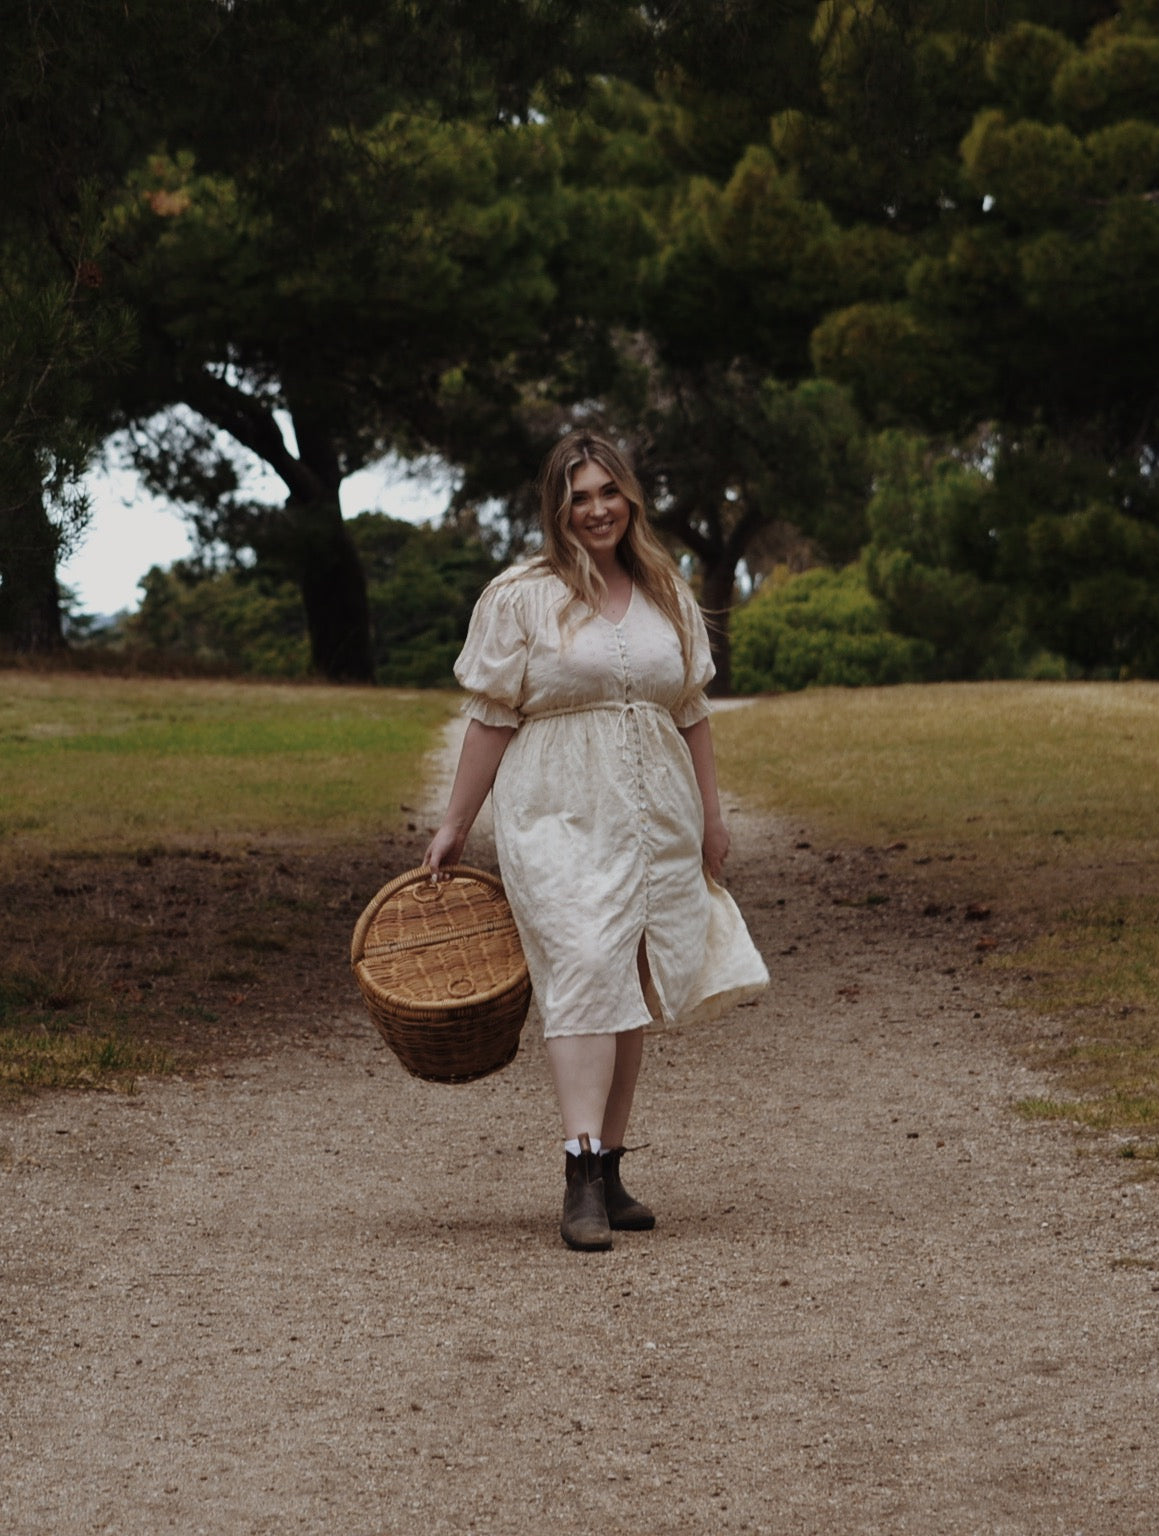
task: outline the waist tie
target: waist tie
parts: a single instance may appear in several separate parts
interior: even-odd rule
[[[601,700],[537,712],[523,716],[525,724],[547,719],[596,712],[617,714],[621,720],[641,710],[662,714],[671,714],[665,706],[651,700]]]
[[[524,726],[538,721],[595,712],[616,714],[615,740],[618,749],[622,750],[628,746],[629,721],[641,711],[670,716],[670,711],[664,706],[652,700],[639,700],[621,701],[605,700],[537,712],[524,717]],[[643,751],[643,739],[640,745]]]

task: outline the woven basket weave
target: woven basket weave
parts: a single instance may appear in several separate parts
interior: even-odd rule
[[[353,934],[351,964],[369,1013],[389,1046],[412,1075],[428,1080],[451,1083],[471,1081],[501,1069],[514,1058],[531,999],[530,980],[515,925],[500,882],[486,872],[455,865],[446,871],[452,878],[433,884],[428,867],[410,870],[381,889],[362,914]]]

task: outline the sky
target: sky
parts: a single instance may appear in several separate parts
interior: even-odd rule
[[[82,612],[109,615],[139,606],[138,583],[153,565],[167,566],[191,552],[187,527],[177,510],[147,493],[133,471],[113,465],[90,472],[87,482],[94,513],[82,543],[59,568],[60,581],[76,592]],[[341,489],[343,515],[350,517],[367,510],[379,510],[408,521],[422,522],[439,516],[446,506],[451,488],[449,477],[409,478],[400,462],[389,460],[347,478]],[[284,499],[284,489],[272,474],[254,473],[245,486],[248,493],[275,501]]]

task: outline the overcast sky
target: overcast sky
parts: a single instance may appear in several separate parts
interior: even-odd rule
[[[59,568],[60,581],[77,592],[82,610],[94,614],[110,614],[139,606],[137,584],[153,565],[168,565],[190,552],[190,542],[183,519],[169,506],[146,493],[133,471],[114,468],[92,472],[88,482],[94,509],[89,529],[80,548]],[[409,479],[398,462],[387,462],[348,478],[342,486],[342,509],[347,517],[366,510],[380,510],[415,523],[436,517],[445,509],[451,489],[448,479]],[[258,476],[246,490],[276,502],[285,495],[279,480]]]

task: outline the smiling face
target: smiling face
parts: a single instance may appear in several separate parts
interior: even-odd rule
[[[629,501],[605,467],[591,458],[576,467],[572,474],[569,527],[598,568],[614,560],[617,548],[628,527],[631,510]]]

